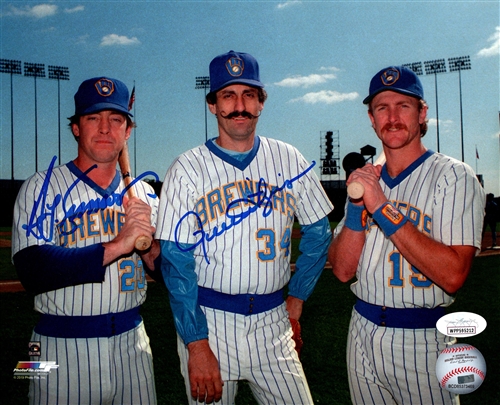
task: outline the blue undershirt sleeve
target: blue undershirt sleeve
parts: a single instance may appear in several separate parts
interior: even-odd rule
[[[19,279],[26,290],[31,293],[38,294],[70,286],[89,283],[100,283],[104,281],[106,266],[103,266],[104,248],[101,244],[95,244],[90,246],[81,248],[68,248],[52,245],[43,245],[31,246],[21,250],[14,255],[13,259]]]
[[[331,229],[328,217],[324,218],[312,224],[301,226],[301,232],[302,236],[299,245],[300,254],[297,260],[295,273],[291,279],[288,288],[290,295],[305,301],[311,295],[318,280],[324,268],[326,262],[328,249],[332,238]]]
[[[148,275],[155,281],[163,285],[164,285],[164,282],[163,277],[161,271],[161,253],[154,261],[154,267],[153,269],[149,269],[145,263],[146,262],[142,261],[143,265],[143,267]]]
[[[169,292],[170,304],[174,319],[175,326],[178,333],[186,345],[190,342],[208,338],[208,328],[206,318],[198,303],[198,283],[197,276],[195,272],[195,260],[191,249],[192,245],[186,244],[179,244],[182,250],[178,247],[176,243],[171,241],[160,240],[161,250],[161,266],[163,278]]]

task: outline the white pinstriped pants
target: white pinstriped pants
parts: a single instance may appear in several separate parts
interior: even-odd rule
[[[153,367],[152,354],[143,322],[135,328],[119,335],[108,338],[57,338],[44,336],[33,332],[31,340],[41,342],[41,357],[31,357],[31,361],[55,361],[58,366],[44,379],[30,380],[29,403],[33,405],[57,405],[98,404],[143,405],[156,404],[156,396]]]
[[[442,335],[436,328],[418,329],[387,328],[376,325],[360,315],[353,309],[349,330],[347,346],[347,357],[349,384],[352,403],[356,405],[366,404],[373,405],[459,405],[459,397],[441,388],[435,372],[437,358],[442,350],[448,345],[455,343],[455,338]]]
[[[292,331],[285,303],[276,308],[259,314],[247,316],[213,309],[201,306],[207,318],[209,333],[209,343],[212,350],[218,359],[222,378],[224,382],[222,399],[216,405],[225,405],[234,404],[239,380],[247,380],[256,400],[260,404],[282,404],[312,405],[313,402],[302,366],[295,349],[295,344],[292,339]],[[185,380],[188,403],[194,404],[201,404],[190,397],[189,378],[187,368],[188,352],[182,340],[178,337],[178,349],[181,365],[181,372]]]

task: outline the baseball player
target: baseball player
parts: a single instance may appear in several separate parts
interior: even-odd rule
[[[78,156],[69,163],[54,168],[55,157],[48,170],[35,174],[23,183],[15,204],[12,243],[13,261],[25,289],[35,294],[35,308],[41,315],[30,340],[40,342],[40,356],[30,358],[34,361],[53,361],[58,366],[44,378],[30,380],[29,404],[156,404],[156,398],[151,348],[139,310],[146,297],[145,269],[154,270],[154,260],[159,257],[159,244],[155,241],[147,252],[134,252],[134,242],[141,235],[154,235],[158,201],[152,188],[145,182],[132,180],[138,198],[126,199],[126,187],[116,166],[119,155],[131,133],[134,124],[128,111],[129,93],[127,87],[119,80],[103,77],[83,81],[75,95],[75,115],[70,118],[72,132],[78,144]]]
[[[429,150],[421,143],[427,129],[427,107],[420,79],[408,68],[395,66],[381,70],[371,80],[368,96],[364,99],[373,128],[381,142],[387,160],[383,166],[369,164],[353,172],[347,182],[360,182],[366,190],[360,199],[347,201],[344,218],[335,230],[328,257],[335,274],[343,283],[357,277],[351,288],[357,298],[349,327],[347,356],[350,392],[353,404],[458,404],[458,396],[441,389],[435,373],[436,360],[441,350],[454,342],[454,338],[442,335],[434,326],[447,307],[453,303],[455,294],[465,281],[473,259],[480,248],[485,194],[470,166],[449,157]]]
[[[246,380],[259,404],[313,404],[311,395],[292,337],[291,323],[299,320],[304,302],[310,295],[324,267],[331,234],[327,214],[333,209],[314,172],[314,165],[307,162],[295,148],[285,143],[256,135],[256,126],[267,96],[260,79],[258,62],[250,54],[231,51],[213,59],[210,65],[210,92],[207,96],[208,108],[216,116],[219,136],[179,156],[167,171],[161,194],[156,238],[161,240],[162,271],[168,290],[178,336],[178,350],[188,398],[193,403],[218,401],[222,404],[233,404],[239,380]],[[291,278],[290,263],[291,234],[295,216],[302,226],[301,255],[297,261],[295,274]],[[285,303],[282,290],[288,285],[289,294]]]

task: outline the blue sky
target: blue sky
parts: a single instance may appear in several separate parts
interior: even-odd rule
[[[76,157],[76,144],[69,131],[66,118],[74,113],[73,95],[82,81],[95,76],[108,76],[120,79],[131,89],[136,86],[135,118],[138,126],[131,142],[131,150],[136,174],[152,170],[162,179],[175,156],[205,141],[205,118],[204,91],[195,89],[195,77],[208,75],[208,66],[212,58],[231,49],[252,54],[257,58],[269,97],[257,128],[258,134],[283,140],[297,146],[308,160],[320,161],[324,131],[338,131],[340,162],[347,153],[357,152],[367,144],[382,149],[370,125],[362,100],[367,94],[370,79],[379,70],[390,65],[435,60],[470,55],[471,69],[461,72],[462,114],[461,119],[459,74],[449,71],[437,75],[440,143],[440,152],[462,159],[461,138],[463,132],[465,162],[484,177],[486,191],[500,195],[499,82],[500,14],[498,1],[161,1],[5,1],[0,2],[1,58],[26,62],[69,67],[70,81],[61,81],[61,158],[63,163]],[[23,180],[35,171],[35,117],[34,78],[14,74],[13,81],[14,115],[14,177]],[[53,156],[58,154],[58,110],[57,81],[39,77],[37,84],[38,170],[47,168]],[[0,178],[9,179],[11,174],[10,74],[1,73],[1,101]],[[437,150],[435,76],[421,75],[429,108],[430,128],[423,141],[429,149]],[[208,137],[217,136],[216,119],[208,113]],[[345,179],[343,170],[340,176],[329,179]]]

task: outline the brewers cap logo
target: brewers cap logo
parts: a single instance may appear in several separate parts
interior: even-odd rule
[[[232,58],[228,59],[225,65],[227,70],[230,75],[234,77],[238,77],[242,75],[243,73],[244,68],[244,64],[243,60],[237,57],[230,57]]]
[[[111,95],[114,91],[114,83],[110,80],[106,79],[102,79],[98,80],[95,84],[96,89],[100,96],[107,97]]]
[[[398,70],[393,68],[388,69],[382,73],[381,78],[382,83],[387,86],[390,86],[397,82],[400,76],[400,74]]]

